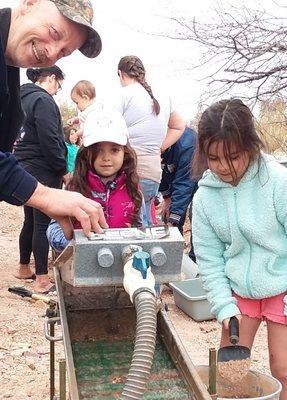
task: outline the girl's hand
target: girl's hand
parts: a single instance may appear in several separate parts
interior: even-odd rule
[[[284,299],[283,297],[284,307],[284,315],[287,316],[287,295],[285,295]]]
[[[223,320],[222,324],[223,324],[224,327],[227,331],[229,328],[229,324],[230,318],[226,318],[228,319]],[[236,315],[237,320],[238,318],[239,323],[241,322],[242,316],[243,315],[240,314]]]

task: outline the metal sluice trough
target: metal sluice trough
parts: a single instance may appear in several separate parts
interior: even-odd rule
[[[120,254],[126,251],[128,245],[139,246],[151,255],[151,269],[157,281],[162,283],[178,279],[180,275],[183,246],[183,239],[176,228],[166,229],[164,233],[160,228],[156,233],[149,230],[146,237],[97,238],[90,240],[84,238],[80,231],[76,233],[73,245],[68,247],[56,261],[54,271],[58,297],[60,319],[65,351],[68,382],[69,400],[111,400],[133,397],[121,397],[133,356],[136,327],[136,313],[135,308],[123,287],[123,265]],[[168,312],[159,304],[157,318],[157,334],[156,345],[146,391],[141,398],[145,400],[178,399],[212,399],[202,382],[168,318]],[[62,386],[60,381],[60,397],[55,397],[54,382],[51,386],[51,399],[66,400],[65,383],[62,371]],[[52,327],[56,319],[53,319],[46,325]],[[128,230],[116,230],[125,231],[125,236]]]

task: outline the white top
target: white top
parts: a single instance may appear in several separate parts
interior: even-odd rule
[[[131,146],[140,153],[148,154],[153,153],[158,154],[162,143],[166,136],[168,123],[171,113],[174,111],[169,96],[159,95],[153,91],[154,96],[158,101],[160,105],[160,112],[158,116],[153,112],[153,102],[148,92],[144,89],[142,85],[136,82],[136,83],[128,85],[122,88],[122,96],[117,107],[122,114],[128,127]]]
[[[135,83],[122,87],[122,95],[117,106],[116,106],[123,116],[127,125],[129,133],[129,141],[131,145],[137,153],[137,171],[141,179],[150,179],[159,183],[161,179],[162,170],[161,167],[161,153],[160,148],[166,136],[170,114],[174,111],[170,97],[164,95],[163,93],[159,95],[153,90],[153,93],[160,105],[160,111],[159,115],[155,115],[153,101],[148,93],[140,83],[136,82]]]
[[[84,125],[86,119],[90,112],[94,112],[98,110],[99,104],[98,102],[94,101],[93,103],[89,105],[86,109],[81,112],[78,113],[79,120],[80,122],[80,126],[82,130]],[[102,105],[99,106],[102,107]]]

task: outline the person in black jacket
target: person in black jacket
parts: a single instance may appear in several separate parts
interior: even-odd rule
[[[162,153],[162,176],[159,190],[163,196],[162,213],[162,220],[172,226],[177,226],[182,235],[187,210],[192,200],[194,194],[197,188],[197,184],[192,178],[190,169],[196,142],[195,132],[191,128],[186,127],[182,135],[177,142]],[[195,257],[192,249],[189,255],[195,262]]]
[[[99,232],[107,226],[102,209],[98,203],[86,198],[78,193],[59,190],[47,187],[40,183],[19,165],[15,157],[10,153],[16,137],[23,122],[24,115],[21,106],[19,91],[19,67],[47,67],[55,64],[57,60],[70,54],[77,49],[90,58],[96,57],[101,52],[101,41],[100,37],[93,27],[93,9],[89,0],[33,0],[29,1],[21,1],[19,5],[13,9],[8,8],[0,9],[0,200],[15,205],[25,204],[37,208],[58,220],[65,227],[65,231],[72,238],[72,225],[68,217],[76,217],[80,222],[87,237],[92,229]]]
[[[21,137],[15,147],[14,154],[22,167],[44,185],[54,188],[61,188],[63,179],[67,184],[69,176],[67,172],[66,157],[67,150],[65,144],[60,112],[58,107],[53,97],[61,87],[64,79],[64,75],[60,68],[56,66],[45,68],[27,68],[27,76],[33,83],[21,85],[20,92],[22,106],[26,116]],[[46,231],[50,221],[48,216],[36,209],[25,205],[24,210],[24,222],[19,239],[20,259],[19,270],[16,276],[20,279],[31,278],[30,258],[33,251],[35,262],[36,277],[35,292],[46,292],[51,289],[52,285],[49,280],[47,267],[49,246],[46,235]]]

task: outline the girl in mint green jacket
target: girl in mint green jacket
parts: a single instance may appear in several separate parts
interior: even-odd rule
[[[266,321],[267,325],[271,372],[282,384],[283,388],[280,399],[287,400],[287,169],[262,152],[263,144],[256,132],[252,115],[248,107],[237,99],[218,101],[203,113],[199,122],[197,144],[193,168],[199,173],[206,169],[199,183],[199,188],[193,199],[192,230],[194,249],[200,272],[212,306],[212,311],[223,325],[221,343],[221,347],[229,344],[227,327],[230,317],[235,316],[240,320],[240,344],[251,348],[255,335],[262,320]]]

